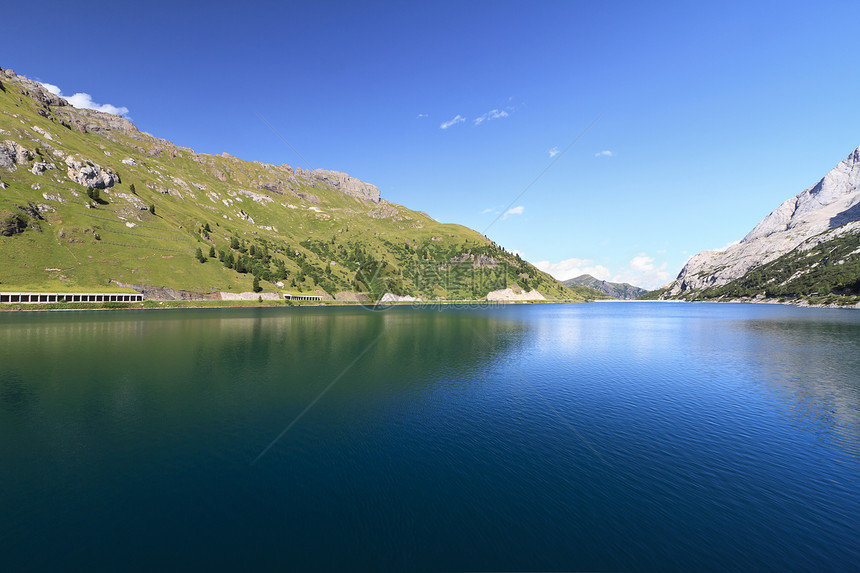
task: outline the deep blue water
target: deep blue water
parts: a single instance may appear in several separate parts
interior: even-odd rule
[[[0,313],[0,567],[7,571],[88,569],[493,570],[734,570],[857,571],[860,552],[860,312],[757,305],[598,303],[437,310],[398,308],[376,313],[357,308],[311,308],[31,313]]]

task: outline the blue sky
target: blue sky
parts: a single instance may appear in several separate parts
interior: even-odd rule
[[[204,153],[227,152],[245,159],[343,171],[377,185],[388,200],[430,213],[437,220],[470,226],[563,279],[583,271],[652,288],[674,277],[691,254],[739,240],[773,208],[819,179],[860,144],[860,78],[855,27],[860,18],[858,2],[436,2],[423,4],[387,2],[255,2],[220,4],[205,2],[47,2],[36,11],[21,3],[4,9],[2,67],[59,87],[64,95],[87,93],[92,101],[124,109],[140,129]],[[266,125],[267,121],[300,153],[300,157]]]

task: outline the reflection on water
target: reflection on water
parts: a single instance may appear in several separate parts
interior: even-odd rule
[[[853,320],[795,320],[751,321],[743,326],[747,332],[745,339],[749,348],[750,362],[758,368],[757,377],[780,397],[780,403],[792,414],[841,435],[840,445],[856,456],[860,455],[860,366],[860,323]]]
[[[850,569],[860,558],[856,533],[860,511],[860,313],[749,305],[593,304],[519,306],[438,312],[398,308],[385,312],[323,308],[0,314],[0,504],[6,532],[0,548],[12,569],[124,565],[132,554],[140,566],[321,569],[536,570]],[[254,466],[250,462],[311,403],[315,405]]]

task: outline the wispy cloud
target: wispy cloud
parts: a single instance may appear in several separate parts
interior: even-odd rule
[[[542,261],[534,263],[537,268],[548,273],[557,279],[562,281],[577,277],[584,274],[588,274],[600,280],[606,280],[610,278],[611,274],[610,270],[606,267],[602,265],[595,265],[593,261],[588,259],[571,258],[554,263],[547,261]]]
[[[496,119],[507,118],[509,115],[508,111],[503,110],[494,109],[487,112],[474,120],[474,125],[479,125],[485,121]]]
[[[429,117],[428,114],[420,113],[419,113],[416,118],[416,119],[420,119]]]
[[[492,208],[487,208],[482,211],[481,210],[481,214],[487,214],[492,212],[495,210]]]
[[[524,206],[520,205],[520,206],[513,207],[507,210],[502,217],[502,219],[506,219],[510,215],[519,215],[523,214],[524,210]]]
[[[459,114],[457,114],[454,118],[441,124],[440,128],[444,130],[450,127],[459,123],[465,122],[466,118]]]
[[[612,157],[616,154],[610,150],[604,150],[597,153],[595,153],[595,157]]]
[[[124,116],[129,113],[129,108],[122,106],[115,106],[111,104],[101,104],[94,102],[90,94],[80,92],[69,96],[63,95],[59,87],[52,84],[41,82],[42,86],[51,93],[64,98],[73,106],[80,109],[90,109],[107,113]]]
[[[548,150],[547,151],[549,155],[550,158],[552,158],[559,154],[560,152],[557,146],[554,146],[554,147]]]

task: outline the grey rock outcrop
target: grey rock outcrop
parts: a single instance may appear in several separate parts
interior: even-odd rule
[[[27,162],[34,156],[31,152],[16,142],[11,140],[0,142],[0,167],[14,171],[18,164],[22,164]]]
[[[373,185],[352,177],[345,173],[320,169],[317,169],[310,173],[312,179],[324,185],[338,190],[346,194],[357,198],[375,203],[378,203],[380,199],[380,192],[378,188]]]
[[[856,220],[860,220],[860,148],[857,148],[817,183],[786,201],[766,217],[742,240],[723,251],[704,251],[692,257],[683,268],[675,281],[669,284],[664,298],[680,295],[691,290],[720,286],[743,276],[750,271],[793,250],[813,236]]]
[[[118,176],[111,170],[89,161],[82,161],[72,156],[68,156],[64,159],[68,167],[67,176],[81,186],[102,189],[110,188],[115,184],[120,182]]]
[[[31,167],[30,172],[36,175],[41,175],[47,170],[56,168],[53,164],[44,162],[37,162]]]

